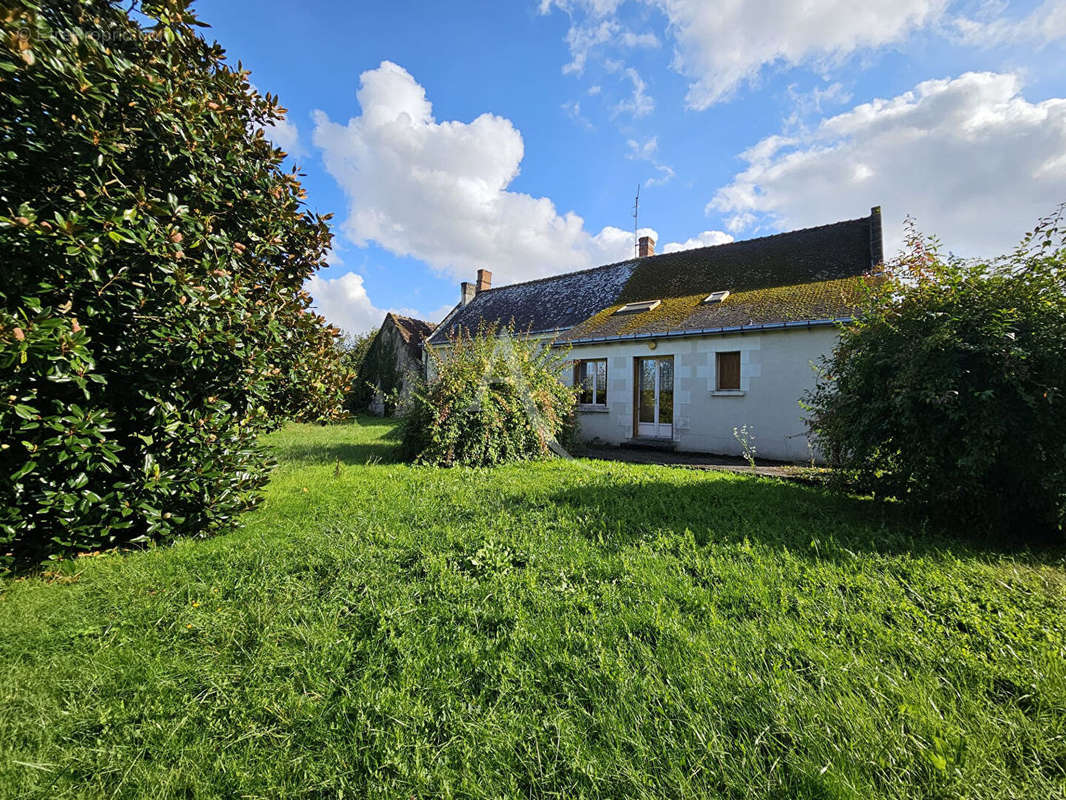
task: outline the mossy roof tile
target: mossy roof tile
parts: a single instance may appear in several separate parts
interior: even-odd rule
[[[519,330],[563,331],[562,340],[570,340],[847,317],[854,311],[862,297],[861,277],[873,268],[871,253],[880,251],[879,221],[872,216],[733,243],[658,255],[481,292],[442,326],[434,340],[451,336],[459,327],[474,331],[480,323],[503,324],[513,321]],[[661,304],[651,311],[616,315],[612,313],[626,303],[661,299]],[[723,302],[707,304],[702,302],[711,292],[729,290],[730,294]]]

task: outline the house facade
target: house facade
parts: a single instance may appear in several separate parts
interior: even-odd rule
[[[449,337],[487,325],[513,324],[516,330],[570,349],[571,366],[564,377],[579,388],[579,431],[583,439],[617,445],[645,444],[692,452],[741,455],[743,448],[733,431],[745,427],[760,457],[789,461],[817,459],[808,441],[802,398],[816,383],[818,363],[837,343],[840,324],[851,319],[862,299],[864,279],[877,271],[882,261],[881,213],[876,207],[868,217],[722,245],[657,255],[652,241],[642,238],[637,259],[524,283],[491,289],[491,273],[480,269],[477,282],[462,284],[460,302],[426,341],[428,347],[447,348]]]

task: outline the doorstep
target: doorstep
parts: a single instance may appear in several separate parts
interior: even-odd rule
[[[673,452],[677,450],[677,442],[669,438],[635,437],[623,441],[620,446],[624,448]]]

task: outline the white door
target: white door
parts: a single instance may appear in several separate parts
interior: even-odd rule
[[[639,385],[638,389],[637,432],[640,437],[672,439],[673,405],[673,356],[638,358],[637,370]]]

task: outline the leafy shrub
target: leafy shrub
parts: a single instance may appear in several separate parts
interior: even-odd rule
[[[398,367],[396,345],[382,329],[373,334],[357,375],[356,384],[360,392],[359,399],[363,401],[361,410],[366,411],[379,392],[384,416],[393,416],[401,403],[401,390],[404,385],[405,377],[409,382],[412,378]]]
[[[1066,238],[1061,210],[1041,223],[1014,254],[989,262],[969,262],[941,256],[936,240],[923,240],[911,230],[907,251],[887,272],[882,283],[872,286],[863,317],[845,329],[826,366],[825,375],[809,399],[813,431],[822,450],[844,480],[884,495],[913,500],[931,512],[972,526],[993,527],[1024,539],[1062,529],[1066,498]]]
[[[365,413],[373,396],[373,391],[363,377],[366,361],[371,347],[376,339],[376,332],[367,332],[359,334],[347,334],[340,344],[342,362],[350,373],[355,376],[345,396],[344,407],[349,413]]]
[[[473,335],[460,334],[451,340],[443,353],[428,350],[435,376],[423,392],[414,392],[413,400],[403,419],[402,452],[410,458],[426,464],[479,466],[545,457],[552,451],[560,452],[572,433],[575,399],[573,391],[559,380],[566,354],[533,339],[514,335],[513,329],[483,328]]]
[[[263,137],[262,128],[282,118],[283,108],[250,88],[247,72],[227,66],[222,49],[201,39],[185,0],[145,2],[137,8],[144,27],[108,0],[17,0],[4,6],[0,52],[0,426],[0,568],[54,554],[212,532],[255,502],[268,466],[255,437],[282,415],[314,420],[333,416],[348,381],[334,349],[335,333],[307,309],[311,299],[300,287],[321,264],[330,240],[326,219],[305,212],[296,174],[281,169],[285,156]]]

